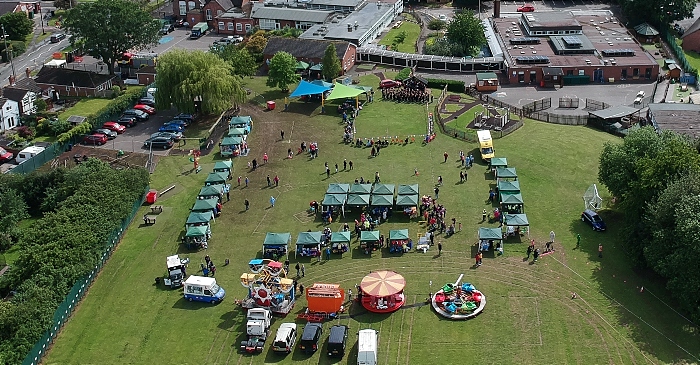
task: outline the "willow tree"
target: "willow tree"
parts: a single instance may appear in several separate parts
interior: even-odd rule
[[[160,56],[156,67],[157,73],[156,83],[157,91],[155,96],[156,104],[159,108],[169,109],[171,105],[176,107],[179,111],[189,113],[197,111],[205,114],[218,113],[228,109],[232,106],[245,100],[245,94],[240,77],[233,74],[232,66],[222,59],[212,53],[201,51],[174,50]]]

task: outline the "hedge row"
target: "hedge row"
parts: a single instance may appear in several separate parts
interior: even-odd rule
[[[26,44],[22,41],[9,41],[8,44],[12,51],[12,56],[14,60],[21,55],[26,52]],[[9,58],[5,49],[5,44],[0,42],[0,54],[2,58],[2,62],[9,62]]]
[[[462,81],[453,80],[437,79],[427,79],[428,83],[428,87],[432,89],[443,89],[447,84],[447,90],[452,92],[463,93],[465,92],[465,83]]]

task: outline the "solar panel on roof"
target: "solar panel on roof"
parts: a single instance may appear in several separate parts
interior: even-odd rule
[[[520,37],[516,38],[513,38],[509,40],[511,44],[538,44],[540,43],[540,39],[535,37]]]
[[[608,56],[633,56],[635,55],[635,51],[631,49],[605,49],[607,50],[602,50],[603,55],[607,57]]]
[[[583,43],[582,42],[577,36],[566,36],[562,37],[562,39],[566,44],[567,46],[572,47],[581,47]]]
[[[520,57],[516,57],[516,62],[520,64],[546,64],[550,62],[549,58],[546,56],[518,56]]]

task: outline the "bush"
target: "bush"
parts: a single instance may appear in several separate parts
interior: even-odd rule
[[[37,108],[37,112],[39,113],[43,112],[47,110],[48,106],[45,100],[42,99],[44,98],[38,98],[35,100],[35,104]]]
[[[20,126],[15,129],[15,130],[19,136],[27,140],[31,140],[34,137],[35,133],[34,129],[30,127],[26,126]]]
[[[437,79],[427,79],[429,88],[438,89],[442,89],[447,84],[447,90],[452,92],[463,93],[465,92],[465,83],[462,81],[453,80]]]
[[[8,41],[8,46],[12,51],[11,55],[14,59],[23,54],[26,50],[26,44],[22,41]],[[0,43],[0,52],[2,56],[2,62],[10,62],[6,52],[4,43]]]
[[[403,69],[397,74],[396,79],[397,80],[401,81],[405,80],[409,78],[411,74],[411,68],[407,68],[409,67]]]
[[[443,21],[438,19],[432,19],[428,24],[428,29],[433,30],[440,30],[445,29],[446,25],[447,24]]]

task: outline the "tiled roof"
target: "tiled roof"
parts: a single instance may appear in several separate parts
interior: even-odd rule
[[[112,75],[107,75],[92,73],[94,72],[73,70],[62,68],[55,68],[43,67],[37,75],[34,81],[38,84],[46,84],[72,86],[79,87],[94,88],[107,82],[116,77]]]
[[[339,41],[332,41],[296,38],[271,37],[268,42],[263,52],[264,55],[272,55],[278,52],[283,51],[287,52],[298,58],[323,58],[325,51],[329,44],[334,43],[336,47],[338,58],[342,60],[349,46],[349,42]]]

